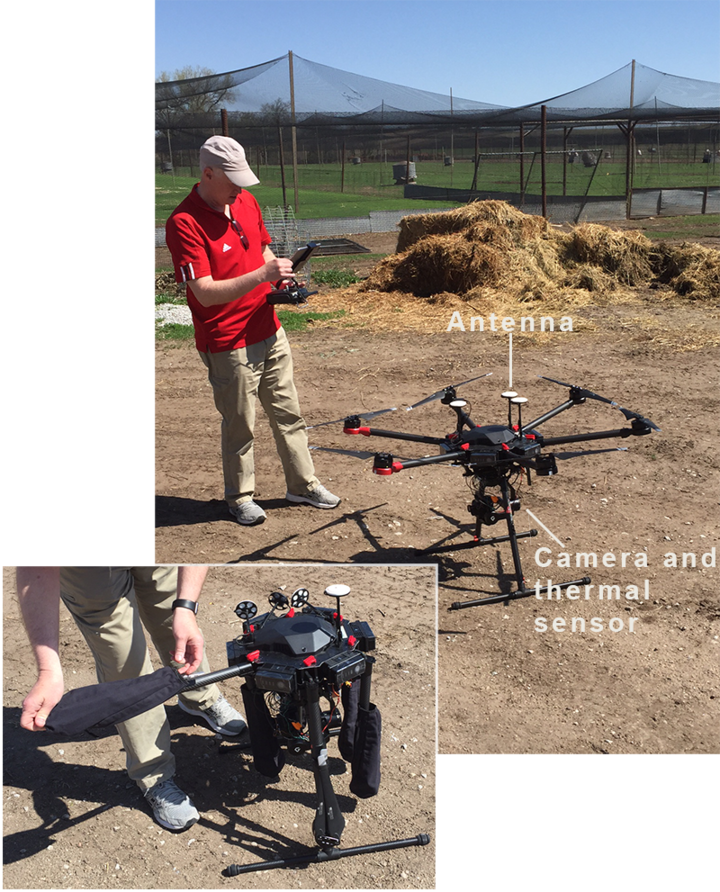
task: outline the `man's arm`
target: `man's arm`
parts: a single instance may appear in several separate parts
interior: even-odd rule
[[[185,608],[178,608],[173,611],[173,633],[176,643],[173,659],[177,663],[185,664],[177,671],[181,674],[189,674],[196,671],[200,664],[203,655],[204,641],[194,613],[190,610]],[[202,566],[179,566],[178,571],[178,577],[177,598],[197,602],[209,568]]]
[[[19,567],[16,574],[18,599],[23,620],[38,666],[38,679],[23,702],[20,725],[28,730],[40,730],[44,728],[47,717],[51,710],[61,700],[64,690],[64,681],[59,655],[59,628],[60,570],[56,567]]]
[[[216,280],[211,276],[203,276],[187,282],[193,294],[200,304],[206,307],[228,303],[243,296],[263,283],[271,283],[292,276],[292,262],[286,258],[277,258],[268,246],[264,246],[263,253],[264,265],[253,271],[231,279],[221,280]]]

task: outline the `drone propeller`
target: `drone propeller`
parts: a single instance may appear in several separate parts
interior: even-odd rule
[[[374,458],[375,452],[342,449],[331,447],[324,447],[313,445],[308,448],[317,451],[329,452],[341,455],[345,455],[356,458],[365,459]]]
[[[396,406],[391,408],[388,408],[357,415],[358,418],[363,421],[367,421],[386,413],[397,411]],[[342,418],[316,424],[307,427],[306,429],[310,430],[324,426],[338,423],[343,421],[349,416],[347,415]]]
[[[383,409],[359,414],[355,413],[350,413],[342,418],[324,422],[309,426],[305,430],[309,430],[345,421],[346,418],[353,416],[358,418],[362,421],[366,422],[371,420],[386,413],[398,411],[397,407],[392,407]],[[442,397],[448,389],[455,389],[461,386],[491,375],[493,373],[486,373],[486,374],[475,377],[454,385],[447,386],[416,403],[410,406],[405,407],[405,411],[409,411],[420,406]]]
[[[658,426],[647,418],[638,413],[620,406],[616,401],[606,398],[584,388],[545,376],[539,375],[540,378],[569,388],[576,393],[578,397],[593,399],[608,404],[612,407],[618,409],[624,416],[628,420],[636,420],[648,426],[654,430],[661,432]]]
[[[468,384],[485,377],[492,375],[492,373],[490,372],[453,385],[449,385],[435,392],[429,396],[410,406],[406,407],[406,411],[409,411],[420,406],[428,403],[432,401],[443,397],[447,391],[451,389],[455,390],[459,387]]]

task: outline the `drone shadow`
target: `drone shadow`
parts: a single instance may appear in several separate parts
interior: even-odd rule
[[[251,855],[253,861],[274,860],[314,854],[317,849],[309,849],[279,830],[277,824],[266,825],[253,820],[245,810],[265,801],[274,813],[293,805],[298,807],[298,825],[304,814],[309,826],[312,822],[317,805],[316,792],[283,789],[283,778],[287,772],[303,771],[313,772],[309,754],[293,754],[285,751],[285,764],[277,778],[265,777],[255,770],[249,747],[235,745],[230,741],[222,741],[213,755],[224,757],[217,763],[223,765],[222,776],[224,780],[219,790],[206,782],[203,788],[193,791],[193,801],[201,813],[199,824],[221,834],[227,843],[234,845]],[[336,799],[343,815],[354,812],[358,804],[355,798],[336,792]],[[340,757],[331,756],[328,760],[329,773],[334,776],[347,773],[347,765]],[[171,711],[179,715],[171,717],[171,727],[180,727],[186,722],[179,709]],[[220,813],[220,819],[209,816],[213,813]]]
[[[47,731],[31,732],[21,728],[19,722],[21,711],[20,707],[3,707],[3,785],[28,790],[32,798],[32,807],[41,822],[39,826],[5,835],[3,842],[3,864],[10,864],[24,860],[42,851],[55,842],[63,831],[92,818],[109,809],[121,806],[130,808],[137,806],[139,792],[134,790],[123,770],[111,771],[93,766],[76,765],[51,758],[44,748],[61,746],[73,738]],[[66,797],[97,802],[97,806],[76,817],[69,817]],[[6,798],[6,816],[9,803]],[[92,740],[89,736],[80,739]]]

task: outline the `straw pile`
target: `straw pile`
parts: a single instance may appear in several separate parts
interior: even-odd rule
[[[358,289],[362,292],[399,292],[427,299],[450,293],[471,302],[501,291],[504,299],[518,302],[562,300],[566,305],[583,304],[615,293],[617,299],[627,299],[627,288],[663,284],[687,299],[720,299],[720,252],[695,245],[672,247],[654,244],[639,232],[619,232],[597,224],[576,225],[570,233],[561,232],[540,217],[525,214],[503,201],[480,201],[452,211],[411,216],[401,220],[397,253],[382,260]]]

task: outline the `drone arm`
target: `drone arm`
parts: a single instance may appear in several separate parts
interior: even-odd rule
[[[375,436],[423,443],[433,445],[441,445],[445,442],[444,438],[429,437],[425,436],[384,430],[361,426],[355,427],[349,427],[346,425],[343,432],[350,435]]]
[[[542,437],[541,444],[543,447],[560,445],[571,443],[603,439],[618,438],[623,438],[644,433],[649,433],[649,428],[647,431],[635,430],[632,428],[623,428],[619,429],[583,434],[569,435],[561,437]]]
[[[564,411],[578,404],[578,402],[574,400],[569,400],[542,415],[528,424],[523,424],[523,430],[533,430],[550,419],[558,415]]]
[[[392,455],[385,453],[380,453],[376,454],[373,468],[373,472],[382,476],[386,476],[407,469],[431,464],[456,461],[460,460],[465,457],[467,453],[459,450],[455,450],[444,454],[429,456],[423,458],[404,461],[394,461]]]
[[[188,687],[199,687],[218,682],[224,681],[231,678],[250,674],[254,669],[254,662],[259,658],[259,652],[254,652],[247,655],[245,662],[222,669],[204,673],[197,673],[186,677]]]

